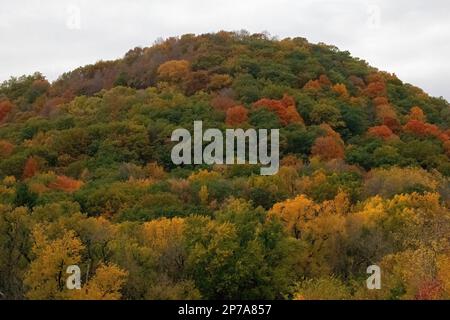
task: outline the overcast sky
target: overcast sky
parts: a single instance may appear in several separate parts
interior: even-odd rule
[[[335,45],[341,49],[350,51],[352,55],[364,59],[377,68],[395,73],[404,81],[417,85],[432,95],[450,98],[450,2],[446,0],[296,0],[224,0],[218,1],[208,0],[106,0],[0,0],[0,81],[16,76],[40,71],[50,80],[54,80],[63,72],[97,61],[122,57],[128,50],[137,46],[149,46],[159,37],[165,38],[186,33],[202,33],[223,30],[231,31],[245,29],[251,32],[267,31],[272,35],[282,38],[300,36],[314,43],[321,42]]]

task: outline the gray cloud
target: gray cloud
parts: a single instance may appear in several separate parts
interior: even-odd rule
[[[302,1],[234,0],[223,1],[139,0],[130,1],[120,0],[101,1],[97,0],[16,0],[2,3],[0,14],[0,80],[41,70],[50,80],[56,79],[61,73],[98,60],[114,59],[123,56],[131,47],[151,45],[157,38],[183,34],[246,29],[252,32],[268,31],[273,35],[284,37],[303,36],[314,42],[323,42],[336,45],[343,50],[348,50],[355,56],[360,57],[379,69],[395,73],[403,80],[421,87],[434,96],[443,96],[450,100],[449,82],[450,78],[450,21],[448,17],[450,3],[445,0],[426,1],[416,0],[371,0],[306,0]]]

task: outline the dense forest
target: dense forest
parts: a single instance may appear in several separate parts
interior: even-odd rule
[[[16,299],[450,299],[450,104],[442,98],[431,97],[420,89],[351,56],[349,52],[321,43],[315,45],[302,38],[275,39],[266,34],[253,34],[243,31],[196,35],[189,34],[156,42],[152,47],[131,49],[121,60],[96,62],[64,74],[51,84],[41,73],[13,78],[0,85],[0,298]],[[280,170],[275,176],[260,176],[258,165],[174,165],[171,160],[171,132],[177,128],[192,128],[194,120],[202,120],[206,128],[280,128]],[[381,266],[382,286],[380,290],[366,289],[367,267],[374,264]],[[82,272],[82,290],[66,289],[67,266],[78,265]]]

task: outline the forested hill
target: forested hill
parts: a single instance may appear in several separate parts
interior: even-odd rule
[[[51,84],[39,73],[5,81],[0,87],[0,294],[12,298],[109,298],[113,299],[256,298],[369,298],[394,299],[450,298],[450,104],[442,98],[433,98],[421,90],[330,45],[309,43],[305,38],[273,39],[264,34],[220,32],[196,36],[189,34],[159,42],[150,47],[130,50],[122,59],[98,62],[67,73]],[[260,176],[257,165],[174,165],[171,160],[171,132],[178,127],[192,129],[194,120],[202,120],[205,128],[280,128],[280,171],[274,176]],[[60,276],[71,263],[91,271],[82,291],[67,291]],[[375,263],[383,266],[383,290],[367,291],[365,287],[366,267]]]

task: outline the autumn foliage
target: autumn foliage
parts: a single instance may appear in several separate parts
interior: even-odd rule
[[[311,91],[317,91],[321,89],[322,87],[321,82],[318,80],[310,80],[304,85],[303,89]]]
[[[9,156],[12,152],[14,148],[14,146],[13,144],[9,142],[4,140],[0,140],[0,157],[5,157]]]
[[[386,86],[384,82],[380,80],[378,81],[377,81],[369,83],[366,89],[366,93],[369,97],[374,98],[386,95]]]
[[[247,121],[248,117],[248,111],[245,107],[238,105],[240,106],[235,106],[228,109],[226,113],[226,124],[230,126],[233,126],[241,124]]]
[[[344,149],[342,144],[337,140],[330,136],[320,137],[316,139],[312,148],[312,155],[317,156],[324,160],[337,159],[342,159],[344,155]]]
[[[388,99],[387,98],[382,96],[383,97],[375,97],[373,100],[374,105],[377,106],[384,105],[388,105],[389,103]]]
[[[409,118],[408,116],[409,120],[416,120],[421,122],[425,122],[426,121],[426,117],[422,109],[416,106],[415,106],[410,109]]]
[[[230,97],[229,97],[226,95],[219,95],[221,94],[214,96],[211,100],[211,104],[213,107],[214,108],[221,111],[225,111],[234,106],[236,106],[236,101]]]
[[[340,97],[344,98],[348,98],[349,96],[348,90],[347,89],[345,85],[346,84],[337,83],[339,84],[335,84],[332,88],[333,91],[337,93]]]
[[[148,48],[133,48],[122,59],[103,61],[69,71],[50,84],[41,73],[10,79],[0,84],[0,299],[53,299],[194,300],[356,299],[371,300],[450,299],[450,105],[445,99],[431,97],[422,90],[327,44],[313,44],[300,37],[278,40],[266,35],[224,31],[199,35],[188,34],[163,40]],[[279,129],[279,167],[275,175],[260,175],[265,149],[258,146],[261,164],[175,165],[171,158],[171,132],[180,127],[190,131],[195,120],[203,120],[204,128]],[[374,264],[382,269],[382,285],[380,290],[367,290],[367,267]],[[66,285],[68,265],[81,267],[81,289],[69,290]]]
[[[13,106],[11,102],[7,100],[2,100],[4,101],[0,101],[0,122],[3,121],[10,111],[11,111]]]
[[[66,176],[57,176],[55,181],[54,181],[49,184],[49,188],[62,191],[71,193],[77,190],[83,185],[83,181],[76,180]]]
[[[292,123],[303,123],[303,119],[298,112],[295,106],[295,102],[293,98],[285,94],[281,100],[266,99],[268,98],[261,99],[254,103],[254,107],[263,107],[267,108],[271,111],[275,112],[278,116],[282,125],[286,125]]]
[[[178,83],[186,79],[189,73],[190,69],[190,65],[188,61],[184,60],[172,60],[164,63],[160,65],[157,71],[159,77],[163,80]]]
[[[321,160],[342,159],[344,156],[344,143],[339,134],[328,125],[324,124],[320,126],[325,132],[325,136],[318,137],[314,142],[310,153],[314,156],[318,156]]]
[[[22,176],[24,179],[33,177],[37,172],[39,170],[39,166],[38,161],[33,157],[29,157],[26,162],[23,170],[23,174]]]
[[[387,104],[379,104],[375,106],[375,112],[377,120],[382,124],[388,126],[391,130],[396,131],[400,128],[400,124],[398,120],[398,117],[395,110],[391,105]]]
[[[387,140],[392,138],[396,136],[395,135],[389,127],[385,125],[380,125],[382,126],[377,126],[369,128],[368,133],[371,136],[382,138],[383,140]]]

